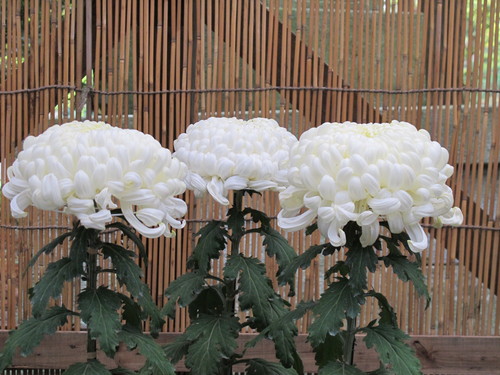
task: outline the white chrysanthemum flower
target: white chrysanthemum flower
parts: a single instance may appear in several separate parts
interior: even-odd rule
[[[249,189],[261,192],[265,190],[282,190],[287,183],[287,172],[290,147],[297,142],[296,137],[285,129],[279,126],[277,122],[271,119],[257,118],[247,121],[234,118],[212,118],[198,122],[189,126],[185,133],[181,134],[174,143],[174,156],[188,165],[189,171],[186,181],[188,188],[194,191],[196,196],[202,196],[207,190],[218,203],[225,205],[229,204],[227,197],[228,191]]]
[[[460,209],[452,208],[453,202],[452,190],[444,183],[453,174],[453,167],[448,164],[448,152],[436,142],[431,141],[428,131],[417,129],[409,123],[393,121],[389,124],[326,123],[303,133],[299,141],[290,151],[290,170],[288,176],[290,186],[279,195],[282,209],[278,216],[278,225],[286,230],[297,230],[307,227],[317,218],[318,229],[335,246],[343,246],[346,240],[343,228],[349,221],[355,221],[362,227],[361,244],[367,247],[375,242],[379,234],[379,219],[386,220],[392,233],[407,232],[410,238],[409,245],[413,251],[420,252],[428,247],[428,239],[419,222],[423,217],[433,217],[438,224],[459,225],[463,219]]]
[[[140,233],[149,238],[172,234],[169,227],[180,228],[184,227],[184,222],[178,220],[186,213],[187,207],[184,201],[173,196],[184,193],[186,187],[184,180],[187,170],[186,165],[173,158],[169,150],[163,147],[152,137],[136,130],[118,128],[102,122],[85,121],[53,126],[37,137],[30,136],[24,141],[22,150],[13,164],[8,170],[9,181],[2,189],[3,194],[11,200],[11,209],[13,217],[20,218],[26,216],[25,209],[31,205],[43,210],[62,211],[76,216],[84,227],[105,230],[105,224],[112,220],[110,209],[120,207],[126,219]]]

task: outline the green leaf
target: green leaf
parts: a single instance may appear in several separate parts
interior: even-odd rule
[[[332,244],[326,244],[316,245],[312,246],[303,253],[295,257],[281,272],[278,276],[278,282],[281,284],[285,284],[289,280],[294,278],[296,273],[299,268],[306,269],[310,264],[313,259]]]
[[[421,375],[420,364],[412,349],[402,341],[409,338],[403,331],[390,325],[384,324],[379,324],[378,326],[366,327],[361,330],[366,334],[364,340],[368,349],[374,347],[378,353],[381,361],[385,364],[392,366],[390,370],[393,374],[417,375]]]
[[[16,330],[10,331],[4,347],[3,351],[0,355],[0,372],[10,365],[13,357],[17,348],[20,348],[21,355],[28,356],[32,351],[41,341],[45,335],[54,334],[58,327],[66,324],[68,315],[78,315],[64,307],[54,306],[47,310],[39,317],[34,317],[21,323]]]
[[[175,375],[175,371],[174,367],[167,357],[162,347],[151,337],[132,327],[124,326],[123,329],[119,333],[119,338],[131,349],[138,349],[140,354],[144,356],[147,360],[142,372],[158,375]]]
[[[55,298],[60,297],[65,281],[70,281],[79,274],[75,266],[75,264],[69,257],[65,257],[57,261],[49,264],[41,279],[35,285],[32,292],[31,301],[33,308],[33,314],[35,317],[41,315],[45,309],[51,297]]]
[[[365,373],[354,366],[341,362],[330,362],[325,366],[319,369],[318,375],[364,375]]]
[[[110,371],[112,375],[136,375],[136,372],[123,368],[119,367],[111,370]]]
[[[315,356],[315,361],[319,368],[322,368],[327,365],[330,361],[342,360],[343,356],[343,349],[344,341],[342,337],[341,333],[334,336],[327,334],[324,341],[316,347],[314,348]]]
[[[276,355],[284,365],[288,367],[292,365],[296,368],[301,367],[301,362],[300,358],[296,358],[296,351],[294,337],[297,333],[297,328],[295,324],[296,320],[301,318],[316,304],[310,300],[309,302],[301,302],[297,305],[295,310],[289,311],[282,313],[274,319],[267,327],[263,329],[261,333],[251,340],[244,346],[247,348],[254,347],[258,342],[265,338],[272,339],[275,344]]]
[[[346,316],[353,318],[357,316],[360,311],[360,303],[363,302],[350,287],[348,279],[342,278],[337,281],[330,284],[329,288],[322,294],[317,304],[313,307],[312,311],[315,316],[313,323],[309,326],[309,334],[308,339],[314,347],[324,342],[328,334],[332,335],[336,335],[340,330],[343,325],[343,321]]]
[[[259,327],[266,327],[272,322],[275,315],[273,304],[276,300],[282,300],[275,292],[272,286],[271,280],[266,275],[266,270],[264,264],[257,259],[252,257],[246,257],[240,254],[238,254],[229,258],[224,269],[224,276],[229,279],[233,280],[239,276],[239,301],[241,310],[245,310],[252,309],[256,322]]]
[[[106,225],[106,228],[115,228],[119,230],[132,241],[136,246],[139,251],[139,254],[143,261],[146,266],[148,265],[148,256],[144,245],[139,236],[134,232],[132,228],[121,222],[117,221]]]
[[[374,291],[370,291],[365,295],[369,297],[373,297],[377,299],[380,310],[379,316],[380,316],[379,323],[389,324],[395,327],[398,327],[397,319],[397,315],[385,296],[382,294]]]
[[[131,295],[136,298],[139,304],[147,315],[151,318],[151,331],[152,335],[156,335],[165,323],[163,319],[160,311],[153,300],[151,296],[149,288],[142,280],[142,269],[134,262],[135,253],[127,250],[115,244],[109,243],[104,243],[102,250],[105,258],[111,258],[118,280],[121,284],[125,284]]]
[[[218,315],[222,313],[224,309],[224,305],[221,296],[225,296],[225,288],[222,284],[213,285],[204,287],[203,289],[189,305],[189,313],[190,319],[194,319],[198,318],[201,314],[214,314]]]
[[[117,311],[122,306],[122,300],[119,295],[103,286],[101,286],[96,290],[86,290],[78,295],[78,305],[81,312],[81,317],[83,321],[87,323],[91,333],[91,337],[99,340],[100,347],[109,357],[113,357],[119,344],[118,333],[121,329],[121,324],[119,315]]]
[[[82,363],[76,363],[70,366],[62,375],[111,375],[112,373],[105,368],[103,364],[102,364],[96,360],[93,360],[88,362]]]
[[[186,366],[190,368],[193,374],[202,375],[215,375],[219,373],[220,364],[222,360],[232,357],[237,346],[236,340],[240,330],[240,326],[237,318],[233,316],[212,316],[204,315],[192,322],[190,326],[186,329],[186,336],[193,341],[188,349],[185,362]]]
[[[378,261],[378,257],[371,246],[369,247],[357,247],[349,249],[346,255],[346,260],[345,264],[350,268],[349,276],[350,274],[349,282],[352,288],[360,294],[367,288],[367,270],[375,273]]]
[[[388,266],[392,266],[394,272],[398,277],[401,280],[405,282],[410,281],[412,282],[418,294],[425,297],[428,305],[430,301],[430,296],[425,282],[425,278],[423,274],[419,264],[416,262],[411,262],[404,256],[390,254],[383,257],[384,264],[388,267]]]
[[[137,328],[137,329],[142,330],[142,324],[145,317],[141,308],[139,304],[135,301],[127,296],[123,294],[119,293],[123,306],[122,314],[122,318],[126,323],[126,325]]]
[[[262,226],[269,226],[270,224],[270,219],[266,214],[261,211],[253,209],[249,207],[246,207],[243,211],[243,215],[251,214],[250,215],[254,223],[258,223],[260,222]]]
[[[265,360],[256,358],[257,359],[251,359],[247,361],[246,374],[249,375],[297,375],[297,373],[294,369],[290,368],[285,368],[279,363],[270,362]]]
[[[277,276],[281,276],[279,280],[281,285],[286,283],[290,285],[290,292],[289,296],[293,296],[295,293],[294,289],[295,285],[295,274],[283,274],[283,272],[288,266],[297,256],[294,249],[290,245],[286,239],[276,230],[268,226],[263,226],[261,234],[264,236],[263,244],[267,253],[271,257],[276,256],[276,260],[279,266]]]
[[[174,365],[183,358],[187,353],[189,347],[194,340],[190,338],[184,333],[178,337],[171,343],[165,345],[164,350],[167,357]]]
[[[69,257],[74,263],[76,269],[79,274],[85,274],[84,265],[87,260],[88,249],[89,247],[90,237],[96,235],[94,230],[91,231],[82,226],[78,226],[74,231],[74,236],[72,239],[70,250]]]
[[[208,271],[210,268],[210,263],[211,259],[216,259],[220,256],[220,251],[224,250],[226,245],[226,238],[228,234],[223,221],[216,221],[211,221],[199,231],[196,235],[200,237],[191,257],[196,263],[196,267],[204,271]]]
[[[346,276],[349,274],[350,268],[346,265],[344,261],[337,261],[336,263],[325,272],[324,279],[328,280],[333,274],[338,273],[342,276]]]
[[[195,300],[198,294],[202,291],[205,284],[205,273],[198,270],[183,274],[175,280],[171,282],[165,292],[166,297],[169,299],[162,310],[162,314],[171,317],[173,320],[175,317],[175,311],[176,303],[178,303],[180,307],[185,307]]]
[[[70,236],[74,233],[73,231],[69,231],[59,236],[48,244],[41,248],[33,257],[30,261],[27,268],[33,267],[38,259],[42,254],[49,254],[59,245],[63,244],[65,239]]]

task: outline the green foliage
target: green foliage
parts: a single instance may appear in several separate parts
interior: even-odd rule
[[[281,272],[278,277],[278,280],[281,285],[285,284],[287,281],[294,278],[296,273],[299,268],[306,269],[310,264],[314,258],[328,249],[333,248],[333,246],[329,243],[325,244],[317,245],[312,246],[304,252],[293,259]]]
[[[162,310],[162,314],[166,315],[172,318],[175,318],[175,307],[177,302],[180,307],[184,307],[192,303],[197,298],[198,294],[202,291],[205,284],[205,274],[198,270],[195,271],[184,274],[179,277],[175,280],[171,282],[165,292],[166,297],[169,299]]]
[[[286,283],[290,285],[290,296],[294,295],[295,279],[294,274],[289,273],[284,275],[283,272],[296,257],[295,250],[291,247],[286,239],[276,230],[268,226],[263,226],[261,234],[265,237],[263,243],[265,247],[267,254],[271,257],[275,256],[279,267],[276,275],[281,276],[280,281],[281,284]]]
[[[91,244],[89,242],[91,237],[97,237],[97,231],[93,230],[86,229],[85,227],[79,226],[73,230],[73,234],[71,244],[69,256],[74,263],[77,274],[85,274],[84,264],[86,263],[88,253],[88,249]],[[97,244],[93,244],[97,246]]]
[[[130,227],[121,222],[112,222],[114,223],[107,224],[105,228],[111,229],[109,228],[114,228],[118,229],[126,236],[132,241],[137,248],[140,256],[144,263],[147,265],[148,261],[148,258],[145,247],[143,243],[139,237]]]
[[[365,373],[357,368],[353,365],[351,365],[341,362],[329,362],[328,364],[320,369],[318,375],[364,375]]]
[[[122,305],[122,301],[119,295],[115,292],[110,290],[102,286],[94,290],[88,289],[79,294],[78,299],[78,305],[81,312],[81,317],[83,321],[87,323],[91,333],[91,337],[99,340],[100,347],[109,357],[113,357],[119,344],[118,333],[121,329],[121,325],[120,318],[117,311]]]
[[[219,258],[220,251],[224,250],[226,243],[226,238],[228,234],[223,221],[214,221],[210,222],[195,235],[200,236],[200,237],[189,262],[191,268],[199,269],[207,272],[210,268],[210,260]]]
[[[186,329],[185,336],[191,342],[187,350],[185,363],[191,369],[194,374],[201,375],[215,375],[219,373],[220,364],[224,360],[232,357],[237,346],[236,339],[240,331],[240,327],[237,317],[226,315],[215,316],[207,315],[203,315],[191,323],[191,325]]]
[[[406,256],[398,255],[392,253],[383,257],[384,264],[388,267],[391,266],[395,274],[404,282],[411,281],[419,295],[426,297],[427,305],[430,301],[430,296],[425,282],[425,278],[420,267],[419,263],[409,261]]]
[[[334,335],[327,334],[323,342],[318,345],[314,348],[315,354],[315,360],[317,365],[321,369],[325,366],[332,361],[341,361],[343,357],[344,340],[341,333]]]
[[[223,297],[225,293],[226,287],[221,284],[205,286],[202,290],[196,297],[194,301],[189,304],[189,315],[191,319],[195,319],[204,314],[214,314],[219,315],[225,310],[224,301]]]
[[[349,249],[346,255],[346,260],[345,264],[349,267],[350,271],[349,285],[360,294],[367,288],[367,270],[371,272],[375,272],[378,261],[378,257],[372,247],[360,247]]]
[[[363,302],[354,290],[351,287],[347,278],[340,278],[338,281],[331,283],[328,289],[322,294],[320,299],[312,310],[315,317],[314,321],[310,326],[308,339],[314,347],[324,342],[327,335],[335,335],[340,332],[343,325],[343,320],[347,317],[354,318],[360,313],[360,302]]]
[[[79,275],[77,268],[71,258],[65,257],[55,262],[50,263],[39,282],[36,284],[31,292],[31,301],[33,308],[33,315],[36,317],[41,315],[44,311],[51,297],[56,298],[61,294],[65,281],[68,281]]]
[[[160,312],[152,298],[148,286],[142,280],[142,269],[135,263],[134,259],[136,256],[134,252],[123,249],[122,247],[111,243],[102,243],[102,252],[105,258],[110,258],[116,271],[117,278],[120,283],[125,285],[133,297],[137,298],[139,304],[147,315],[151,317],[151,331],[153,335],[156,335],[165,323]]]
[[[21,355],[25,356],[29,355],[32,351],[41,341],[45,335],[54,334],[58,327],[65,324],[69,315],[78,315],[64,307],[54,306],[47,310],[38,317],[34,317],[21,323],[17,329],[10,332],[5,344],[3,351],[0,355],[0,372],[10,365],[16,349],[20,347]]]
[[[64,375],[111,375],[112,373],[105,368],[103,364],[102,364],[96,360],[92,360],[84,363],[76,363],[70,366],[64,373]]]
[[[297,375],[297,373],[294,369],[288,368],[283,367],[280,363],[275,363],[267,361],[260,359],[252,359],[247,361],[247,365],[246,370],[247,375]]]
[[[397,375],[401,374],[414,375],[421,375],[420,367],[420,363],[414,354],[413,350],[403,341],[409,338],[403,331],[398,328],[391,325],[383,324],[376,326],[369,326],[362,329],[362,332],[366,333],[364,340],[368,349],[374,347],[378,353],[381,361],[385,364],[390,366],[389,373]]]
[[[239,297],[240,309],[245,310],[252,309],[256,328],[268,326],[279,313],[275,309],[280,308],[275,305],[283,305],[281,298],[277,295],[272,286],[271,280],[265,274],[266,270],[264,264],[255,258],[244,256],[240,254],[230,257],[224,270],[224,276],[228,279],[235,280],[239,277]]]
[[[167,375],[175,375],[175,370],[172,364],[168,359],[165,352],[159,344],[155,342],[153,338],[132,327],[124,326],[122,330],[119,333],[119,339],[127,345],[129,349],[138,349],[140,354],[142,354],[147,360],[143,368],[140,372],[142,374]]]
[[[397,317],[395,311],[389,303],[386,297],[382,294],[374,291],[369,291],[371,292],[366,293],[366,296],[373,297],[377,299],[380,310],[379,317],[380,315],[379,323],[388,324],[398,328]]]
[[[64,243],[65,239],[73,235],[73,231],[69,231],[59,236],[55,239],[40,249],[33,257],[30,261],[28,265],[28,268],[33,267],[36,262],[41,255],[44,254],[48,255],[54,251],[56,247]]]

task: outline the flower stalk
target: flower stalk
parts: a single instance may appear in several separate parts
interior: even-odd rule
[[[87,258],[86,263],[87,267],[86,274],[86,279],[87,285],[86,289],[94,293],[97,291],[97,286],[98,268],[97,259],[98,249],[93,247],[89,247],[87,251]],[[87,361],[92,361],[97,359],[97,340],[92,338],[92,333],[91,328],[87,325]]]

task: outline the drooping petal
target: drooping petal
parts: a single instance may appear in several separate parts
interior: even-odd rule
[[[286,210],[281,210],[278,214],[277,218],[278,220],[278,225],[283,229],[287,231],[294,231],[298,230],[303,229],[310,225],[313,221],[316,216],[316,212],[312,210],[308,210],[301,214],[296,216],[288,216]]]
[[[405,230],[411,239],[408,242],[409,247],[413,252],[420,253],[428,247],[428,238],[420,224],[417,223],[412,225],[406,225]]]

